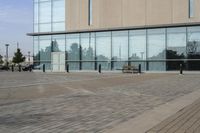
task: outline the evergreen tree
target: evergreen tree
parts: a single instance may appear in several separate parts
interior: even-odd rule
[[[4,63],[3,58],[2,54],[1,56],[0,54],[0,65],[2,65]]]
[[[12,62],[17,64],[21,63],[25,61],[25,58],[21,52],[22,51],[18,48],[16,53],[14,55]]]

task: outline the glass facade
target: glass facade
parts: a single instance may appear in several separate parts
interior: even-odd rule
[[[34,0],[34,32],[44,32],[61,31],[65,31],[65,0]]]
[[[194,0],[189,0],[189,18],[194,17],[194,11],[195,9],[193,8],[195,7],[194,3],[195,5]]]
[[[68,64],[70,70],[97,70],[99,64],[101,64],[103,70],[117,70],[122,68],[126,64],[131,64],[135,66],[141,65],[143,71],[159,71],[178,70],[180,65],[183,64],[186,70],[200,70],[200,26],[193,26],[189,27],[163,28],[150,29],[132,30],[111,31],[105,32],[93,32],[85,33],[69,34],[41,36],[34,36],[34,59],[35,65],[45,64],[47,70],[52,70],[52,53],[56,52],[65,53],[65,58],[62,57],[66,65]]]

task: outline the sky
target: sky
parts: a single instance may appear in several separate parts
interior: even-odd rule
[[[24,55],[28,55],[27,54],[29,50],[32,54],[33,52],[33,44],[32,37],[26,35],[26,33],[30,33],[33,32],[33,4],[32,0],[0,0],[0,54],[4,56],[5,56],[6,52],[5,44],[10,44],[9,49],[9,57],[12,57],[14,52],[16,51],[17,46],[17,42],[19,43],[19,47],[22,51]]]

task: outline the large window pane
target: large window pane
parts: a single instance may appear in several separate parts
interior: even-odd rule
[[[72,35],[67,35],[66,38],[67,45],[66,46],[66,52],[67,56],[66,59],[68,60],[75,61],[79,61],[79,56],[80,58],[79,53],[80,51],[79,46],[80,48],[79,43],[79,34],[74,34]]]
[[[145,60],[146,58],[146,30],[136,30],[134,31],[130,31],[130,49],[129,47],[130,59],[133,60]]]
[[[84,61],[82,65],[83,71],[84,69],[86,70],[90,69],[90,70],[94,69],[94,65],[95,53],[95,37],[94,35],[96,34],[90,33],[83,33],[85,34],[81,34],[81,53],[82,57],[81,55],[83,61]]]
[[[53,6],[53,11],[52,9],[53,15],[53,22],[65,21],[65,1],[63,0],[56,0],[52,1],[53,3],[52,2]]]
[[[43,61],[51,61],[51,36],[41,36],[39,37],[40,51],[40,60]]]
[[[147,50],[148,56],[148,60],[152,60],[153,61],[158,60],[162,60],[166,58],[166,48],[165,29],[150,29],[152,30],[148,30],[148,35],[147,39],[148,38],[147,42],[148,52]],[[148,62],[148,70],[153,71],[165,71],[166,69],[166,63],[164,62]]]
[[[34,46],[34,62],[39,62],[40,59],[39,56],[40,58],[39,53],[39,37],[35,37],[33,38]]]
[[[41,2],[39,5],[39,23],[46,23],[51,22],[51,2]]]
[[[38,8],[39,4],[38,3],[34,3],[34,23],[38,23]]]
[[[167,31],[167,49],[166,56],[167,56],[166,58],[168,59],[167,64],[167,70],[178,70],[180,68],[180,64],[181,64],[184,62],[179,59],[185,59],[186,57],[186,28],[168,28]]]
[[[188,59],[192,59],[189,61],[188,60],[188,65],[187,65],[189,70],[200,70],[200,27],[198,26],[199,27],[195,26],[197,27],[189,27],[188,30],[188,35],[187,33],[188,37],[187,48]]]
[[[199,55],[200,53],[200,27],[189,27],[188,30],[188,36],[187,49],[187,53],[193,55]]]
[[[39,37],[39,43],[40,47],[39,45],[40,49],[39,53],[40,57],[40,64],[45,64],[45,69],[47,70],[51,70],[51,36],[43,36]]]
[[[51,30],[56,31],[64,31],[65,29],[65,22],[61,22],[57,23],[53,23],[53,29]]]
[[[111,61],[110,63],[111,57],[111,32],[98,32],[100,33],[96,33],[96,47],[97,61],[105,61],[103,62],[102,63],[102,69],[108,70],[109,68],[110,70]]]
[[[165,29],[150,29],[152,30],[148,30],[148,53],[147,51],[148,55],[148,59],[153,60],[161,59],[165,59],[165,46],[166,48],[165,44],[166,46],[165,35]]]
[[[43,24],[39,24],[39,32],[46,32],[51,31],[51,23],[47,23]]]
[[[55,35],[53,36],[52,37],[52,52],[65,52],[65,35]]]
[[[118,32],[113,32],[112,35],[112,60],[114,64],[114,69],[122,68],[124,64],[127,64],[127,62],[124,62],[128,60],[128,31],[120,31]]]

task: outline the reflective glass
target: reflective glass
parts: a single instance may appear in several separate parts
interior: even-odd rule
[[[53,26],[53,31],[64,31],[65,29],[65,23],[63,22],[55,23],[54,21]]]
[[[182,27],[180,28],[168,28],[167,31],[167,44],[166,59],[168,59],[167,64],[167,70],[178,70],[180,68],[180,64],[181,64],[184,62],[179,60],[181,59],[185,59],[186,57],[186,28],[182,28]]]
[[[147,42],[148,48],[147,54],[148,52],[148,59],[153,60],[161,59],[165,59],[166,55],[165,54],[166,47],[165,49],[166,45],[165,36],[165,29],[152,29],[148,30],[148,38]]]
[[[39,50],[40,54],[40,60],[43,61],[51,61],[51,36],[40,36],[39,38],[40,52]]]
[[[94,65],[95,51],[95,34],[93,33],[83,33],[85,34],[81,34],[81,50],[82,60],[84,61],[82,65],[82,68],[86,70],[90,69],[90,70],[94,69]]]
[[[39,62],[40,58],[39,57],[39,37],[35,37],[33,38],[34,46],[34,60],[35,62]]]
[[[39,23],[46,23],[51,22],[51,2],[41,2],[39,5]]]
[[[148,70],[151,71],[166,71],[166,62],[162,61],[164,62],[148,62]]]
[[[186,28],[168,28],[167,31],[167,59],[181,59],[185,58],[186,54]]]
[[[188,36],[187,49],[187,53],[190,54],[196,55],[194,54],[200,54],[200,27],[196,27],[198,26],[194,27],[189,27],[188,30]]]
[[[39,24],[39,32],[47,32],[51,31],[51,23],[47,23],[43,24]]]
[[[34,32],[39,32],[39,29],[38,24],[34,24]]]
[[[53,36],[52,37],[52,52],[65,52],[65,35],[55,35]]]
[[[53,7],[53,11],[52,9],[53,15],[53,22],[56,22],[65,21],[65,0],[54,0],[52,1]]]
[[[189,0],[189,15],[190,19],[192,17],[194,17],[194,9],[195,11],[194,7],[194,3],[195,5],[194,0]]]
[[[109,69],[110,69],[111,64],[110,59],[111,61],[111,32],[100,32],[96,33],[96,51],[97,61],[104,61],[106,62],[101,62],[102,64],[102,69],[108,70]]]
[[[135,31],[130,31],[130,44],[129,44],[130,46],[129,51],[130,55],[129,55],[131,60],[145,60],[146,58],[146,30],[133,30]]]
[[[38,3],[34,3],[34,23],[38,23],[38,8],[39,4]]]
[[[80,44],[79,34],[73,34],[71,35],[66,35],[66,59],[72,61],[77,61],[81,60],[79,58],[80,47],[79,42]]]
[[[112,32],[112,61],[116,61],[118,62],[114,62],[114,69],[118,69],[124,67],[122,66],[128,63],[124,61],[128,61],[128,31],[119,31],[117,32]]]
[[[188,70],[200,70],[200,27],[198,26],[194,27],[189,27],[187,31],[188,31],[187,37],[188,35],[187,50],[187,55],[188,53],[187,58],[189,59],[193,59],[196,61],[188,61],[187,68],[188,66]]]

